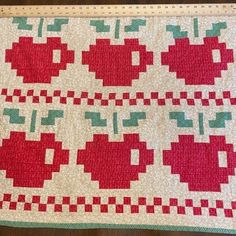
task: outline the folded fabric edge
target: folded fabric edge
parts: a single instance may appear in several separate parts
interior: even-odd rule
[[[91,229],[100,228],[121,229],[144,229],[153,230],[174,231],[181,231],[200,232],[213,233],[217,233],[236,234],[236,229],[214,228],[202,227],[188,226],[184,226],[162,225],[155,225],[133,224],[110,224],[88,223],[44,223],[28,222],[6,221],[0,221],[0,226],[14,227],[31,228],[51,228],[72,229]]]

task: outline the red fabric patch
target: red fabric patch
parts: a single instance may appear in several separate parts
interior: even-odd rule
[[[44,180],[52,180],[52,172],[60,172],[60,164],[68,164],[69,158],[69,150],[62,150],[62,143],[55,140],[55,134],[41,134],[41,138],[39,141],[29,140],[25,139],[26,134],[23,132],[15,132],[11,131],[9,139],[3,139],[2,144],[0,148],[0,170],[6,170],[6,178],[13,178],[13,185],[16,187],[36,187],[41,188],[44,184]],[[45,164],[46,149],[53,149],[54,152],[53,157],[53,164]]]
[[[138,174],[146,172],[146,166],[153,164],[154,152],[146,148],[146,142],[139,141],[139,134],[124,134],[124,142],[114,142],[108,141],[108,135],[104,134],[95,134],[92,141],[86,143],[86,148],[83,150],[78,150],[77,157],[77,164],[84,164],[84,171],[91,174],[91,179],[99,181],[99,187],[102,189],[113,189],[130,188],[130,182],[134,181],[139,179]],[[139,165],[131,165],[131,152],[132,148],[139,151]]]
[[[169,72],[176,72],[177,79],[184,79],[186,85],[198,85],[202,84],[213,85],[216,77],[221,77],[221,70],[227,70],[227,63],[234,63],[233,53],[233,49],[227,49],[225,43],[219,43],[218,37],[205,37],[204,40],[204,44],[196,45],[191,45],[189,38],[175,39],[175,45],[169,45],[169,52],[161,52],[161,59],[162,65],[169,65]],[[212,50],[216,49],[220,51],[221,61],[219,62],[213,62]]]
[[[12,43],[12,49],[6,49],[6,54],[5,61],[11,63],[11,68],[17,70],[17,76],[24,76],[23,83],[51,83],[51,76],[59,76],[59,70],[66,70],[67,64],[74,62],[74,51],[68,50],[67,48],[67,44],[61,42],[61,38],[56,37],[52,38],[47,38],[47,43],[33,43],[33,37],[20,37],[18,42]],[[60,50],[61,55],[60,62],[53,62],[53,50]]]
[[[125,45],[110,45],[110,39],[97,39],[95,45],[90,45],[89,51],[82,51],[82,64],[89,66],[89,72],[95,72],[96,76],[95,75],[96,79],[103,79],[103,86],[131,86],[134,79],[139,79],[139,72],[147,72],[147,65],[153,65],[153,52],[148,52],[145,45],[140,45],[138,39],[124,39]],[[132,65],[132,52],[138,52],[140,58],[139,65]]]
[[[233,150],[233,144],[227,144],[224,136],[210,136],[210,143],[199,143],[194,141],[194,135],[179,135],[179,142],[171,142],[171,150],[163,150],[163,161],[164,165],[171,165],[171,174],[180,174],[180,182],[188,183],[189,191],[206,191],[221,192],[221,184],[229,182],[228,176],[235,175],[236,159],[236,154]],[[227,167],[219,167],[218,151],[225,151],[227,154]]]

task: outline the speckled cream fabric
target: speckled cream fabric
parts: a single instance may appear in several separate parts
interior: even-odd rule
[[[0,57],[0,221],[2,225],[88,228],[93,227],[118,227],[196,230],[203,231],[234,232],[236,228],[235,218],[236,214],[236,128],[236,70],[235,61],[236,39],[236,17],[202,17],[163,17],[77,18],[0,18]]]

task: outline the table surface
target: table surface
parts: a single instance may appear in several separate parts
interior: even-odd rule
[[[204,236],[211,236],[215,235],[219,236],[228,235],[226,234],[195,233],[187,232],[175,232],[152,230],[114,229],[102,229],[80,230],[51,229],[38,229],[22,228],[0,227],[0,236],[63,236],[87,236],[91,235],[96,236],[155,236]],[[77,4],[172,4],[205,3],[236,3],[236,0],[173,0],[1,0],[0,5],[39,5],[43,4],[50,5],[58,5],[62,4],[66,5]]]

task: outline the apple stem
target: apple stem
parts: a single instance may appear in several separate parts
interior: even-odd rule
[[[117,112],[114,112],[113,115],[113,130],[114,134],[118,134],[118,123]]]
[[[203,119],[203,113],[198,113],[198,117],[199,129],[199,134],[202,135],[204,134],[204,130]]]
[[[194,18],[194,35],[195,37],[199,37],[199,31],[198,18]]]
[[[118,39],[119,38],[120,24],[120,20],[118,19],[116,20],[115,31],[115,38]]]
[[[33,109],[31,117],[30,132],[35,132],[36,118],[37,112],[38,111],[34,110]]]
[[[38,28],[38,37],[42,37],[42,30],[43,26],[44,18],[40,18],[40,20]]]

